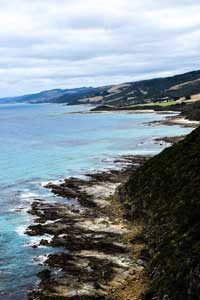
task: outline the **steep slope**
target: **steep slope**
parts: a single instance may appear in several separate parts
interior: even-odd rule
[[[150,252],[149,271],[151,279],[151,286],[146,299],[173,300],[195,300],[200,299],[200,169],[200,128],[197,128],[184,140],[165,150],[160,154],[151,159],[133,175],[125,185],[120,188],[120,192],[121,198],[127,209],[127,213],[132,220],[136,218],[143,219],[145,224],[144,236]]]

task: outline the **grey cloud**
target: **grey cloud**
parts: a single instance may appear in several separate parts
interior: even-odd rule
[[[60,87],[64,88],[87,85],[95,86],[173,74],[199,68],[200,26],[199,12],[200,8],[199,1],[159,1],[147,0],[142,1],[122,0],[77,0],[59,1],[48,0],[38,1],[12,0],[12,5],[9,1],[0,0],[1,9],[0,14],[0,86],[1,96],[29,93],[47,89]]]

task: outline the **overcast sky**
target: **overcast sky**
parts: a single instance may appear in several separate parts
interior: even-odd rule
[[[67,88],[85,86],[97,86],[130,81],[158,76],[164,76],[196,69],[200,69],[200,0],[194,0],[99,0],[0,0],[0,97],[24,94],[55,88]]]

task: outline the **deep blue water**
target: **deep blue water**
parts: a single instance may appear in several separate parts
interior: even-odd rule
[[[50,252],[49,248],[42,248],[34,249],[30,246],[36,241],[22,233],[31,221],[31,217],[26,211],[35,197],[44,198],[53,201],[63,201],[42,188],[41,183],[46,181],[60,179],[67,176],[84,174],[85,171],[103,168],[109,168],[112,164],[111,158],[120,154],[152,154],[157,153],[163,149],[163,145],[155,144],[152,139],[156,137],[178,135],[189,133],[192,129],[175,126],[154,125],[150,126],[144,123],[156,120],[164,119],[164,115],[151,113],[145,114],[128,114],[124,112],[107,113],[103,114],[96,113],[90,114],[84,113],[69,113],[89,109],[85,106],[74,107],[49,104],[35,105],[28,104],[12,105],[1,105],[0,106],[0,235],[0,299],[9,300],[25,300],[27,289],[33,287],[37,280],[35,276],[40,267],[36,261]]]

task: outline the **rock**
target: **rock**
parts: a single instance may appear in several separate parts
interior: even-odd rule
[[[51,275],[51,271],[49,269],[45,269],[43,270],[38,273],[38,277],[42,280],[44,281],[48,281],[49,280]]]
[[[107,105],[101,105],[96,107],[90,110],[93,112],[97,112],[106,111],[110,111],[117,110],[117,108],[113,106]]]
[[[43,228],[41,224],[36,224],[38,225],[33,225],[29,226],[27,230],[26,229],[26,234],[30,235],[31,236],[42,235],[43,233]]]
[[[108,202],[108,207],[102,207],[94,196],[97,194],[90,193],[90,187],[95,190],[99,185],[107,184],[108,188],[117,186],[115,184],[127,179],[127,176],[137,168],[143,162],[142,158],[135,158],[128,157],[123,158],[131,164],[120,170],[113,170],[106,172],[99,172],[95,174],[87,174],[88,179],[84,180],[76,178],[67,178],[61,183],[57,184],[49,183],[46,187],[50,189],[55,194],[67,198],[77,198],[80,205],[70,206],[67,204],[51,203],[35,201],[32,205],[31,213],[38,217],[35,222],[40,223],[28,227],[27,233],[30,235],[37,235],[41,236],[47,234],[52,236],[52,240],[41,239],[40,245],[56,247],[56,253],[48,255],[45,265],[49,267],[38,274],[41,281],[37,288],[28,294],[28,300],[57,299],[62,300],[66,299],[71,300],[79,299],[86,300],[93,299],[100,300],[104,300],[108,294],[114,280],[117,286],[121,285],[133,267],[130,257],[130,249],[123,236],[128,229],[124,230],[122,225],[119,220],[123,214],[118,214],[116,219],[115,205],[112,206],[109,194],[102,194],[102,200]],[[118,212],[120,203],[116,207]],[[59,247],[61,252],[58,252],[57,247]]]
[[[40,245],[45,246],[49,246],[49,242],[47,240],[43,239],[40,241]]]

